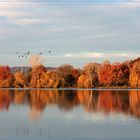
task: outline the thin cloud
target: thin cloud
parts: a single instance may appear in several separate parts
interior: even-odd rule
[[[4,2],[0,3],[0,17],[3,17],[3,19],[0,19],[1,20],[6,19],[9,24],[12,23],[19,24],[17,25],[36,24],[45,23],[49,21],[50,23],[54,22],[54,20],[58,19],[62,19],[68,16],[69,13],[65,10],[58,6],[50,6],[45,3],[46,4],[42,3],[44,4],[37,2],[20,2],[20,0],[16,0],[13,2]]]
[[[87,53],[73,54],[65,54],[64,57],[73,58],[118,58],[122,57],[131,58],[139,57],[139,54],[133,53],[110,53],[112,52],[107,53],[93,52],[85,52]]]
[[[95,40],[100,39],[111,37],[115,35],[116,34],[90,34],[92,35],[88,35],[80,38],[82,40],[90,40],[97,39]]]
[[[125,2],[122,4],[118,4],[119,7],[128,8],[140,8],[140,1],[138,0],[134,0],[129,2]]]
[[[120,11],[122,10],[126,9],[124,10],[136,9],[140,8],[140,0],[134,0],[128,1],[128,0],[126,1],[121,2],[123,1],[106,2],[108,3],[105,2],[99,3],[98,2],[93,5],[87,5],[85,8],[85,10],[91,12],[98,11],[102,11],[109,14],[109,15],[113,15],[112,14],[117,16],[118,14],[118,16],[122,14],[124,14]],[[113,12],[114,10],[116,12]],[[117,9],[117,13],[116,11]],[[110,12],[111,10],[112,12]]]
[[[47,21],[37,18],[22,18],[20,19],[11,19],[11,22],[16,24],[25,25],[39,24],[45,23]]]
[[[88,27],[80,25],[66,25],[68,26],[64,25],[66,26],[49,26],[47,30],[49,32],[59,32],[72,31],[89,31],[93,29],[92,27]]]

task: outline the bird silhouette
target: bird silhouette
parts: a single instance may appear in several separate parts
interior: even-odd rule
[[[41,55],[44,53],[40,52],[37,54]]]
[[[49,50],[48,53],[51,53],[51,50]]]

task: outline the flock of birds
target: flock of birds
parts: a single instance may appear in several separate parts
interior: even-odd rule
[[[16,52],[16,53],[19,59],[20,58],[26,58],[32,53],[28,51],[29,52],[26,52],[22,54],[20,52]],[[36,55],[43,55],[45,53],[42,52],[40,52]],[[46,52],[50,53],[49,54],[53,51],[50,50]]]

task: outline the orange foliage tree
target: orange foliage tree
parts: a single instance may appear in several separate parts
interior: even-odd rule
[[[131,65],[130,72],[130,77],[129,78],[130,82],[130,86],[133,87],[140,87],[140,58],[135,59],[134,61],[132,61],[130,65]]]
[[[49,71],[45,73],[43,73],[43,74],[40,81],[40,87],[47,88],[58,88],[66,86],[65,85],[65,79],[58,74],[58,72],[54,71]]]
[[[82,75],[78,78],[77,85],[79,88],[91,88],[91,84],[89,76],[82,74],[84,75]]]
[[[14,86],[17,87],[25,87],[26,82],[24,74],[20,72],[17,72],[14,74],[15,82]]]
[[[31,72],[30,76],[31,74],[30,86],[36,88],[36,87],[39,88],[41,87],[41,82],[43,74],[46,73],[47,70],[45,69],[47,68],[42,65],[38,65],[33,67],[32,67]]]

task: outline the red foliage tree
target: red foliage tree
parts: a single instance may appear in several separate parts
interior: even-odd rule
[[[0,66],[0,87],[11,87],[12,85],[12,80],[13,76],[10,70],[10,67],[8,66]]]
[[[74,69],[72,72],[72,75],[77,81],[80,76],[80,71],[78,69]]]
[[[0,80],[4,80],[7,79],[12,78],[12,74],[11,74],[9,66],[0,66]]]
[[[121,63],[116,63],[114,64],[108,64],[102,65],[100,72],[100,79],[99,77],[100,83],[101,85],[110,86],[119,86],[128,85],[130,71],[129,73],[129,68],[125,63],[119,64]]]

